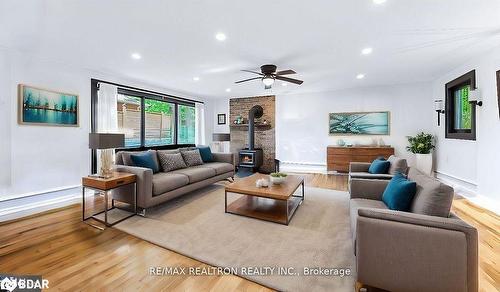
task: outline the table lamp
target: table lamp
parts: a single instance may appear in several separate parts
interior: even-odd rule
[[[114,151],[112,150],[115,148],[120,148],[125,146],[125,134],[100,133],[89,133],[89,149],[100,150],[100,167],[98,172],[98,176],[104,178],[108,178],[112,176],[112,168]]]
[[[230,134],[228,133],[214,133],[213,135],[213,139],[212,139],[215,143],[216,141],[219,149],[217,150],[223,152],[228,152],[226,149],[225,144],[222,142],[229,142],[230,140]],[[224,149],[222,151],[221,148],[221,143]]]

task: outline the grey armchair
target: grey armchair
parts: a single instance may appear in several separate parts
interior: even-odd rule
[[[398,172],[405,174],[407,174],[408,168],[407,161],[403,158],[399,158],[393,155],[392,155],[387,159],[391,164],[387,174],[373,174],[368,172],[371,163],[359,162],[351,162],[349,169],[349,178],[355,178],[376,179],[385,179],[389,180]]]
[[[390,211],[382,201],[382,194],[388,181],[381,180],[351,179],[350,204],[351,228],[356,257],[358,281],[363,284],[391,291],[478,291],[478,253],[477,230],[450,212],[454,189],[413,169],[409,170],[409,179],[417,182],[417,191],[410,212]]]

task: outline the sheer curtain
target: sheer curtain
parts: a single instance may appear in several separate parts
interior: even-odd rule
[[[112,85],[104,83],[100,83],[98,93],[97,116],[97,132],[102,133],[118,133],[117,103],[117,86]]]
[[[198,145],[204,145],[206,141],[205,138],[205,109],[204,104],[200,103],[196,102],[198,103],[195,103],[195,144]]]
[[[117,86],[104,83],[100,83],[98,92],[97,109],[97,133],[118,133],[117,103]],[[97,171],[102,174],[102,162],[105,161],[105,168],[109,168],[109,163],[114,163],[114,150],[110,149],[97,150],[97,154],[100,159],[97,159]]]

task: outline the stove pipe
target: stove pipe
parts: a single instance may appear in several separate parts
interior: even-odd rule
[[[255,128],[254,130],[255,125],[255,121],[254,123],[255,118],[259,118],[263,116],[263,109],[260,105],[256,105],[251,108],[249,112],[248,123],[248,136],[249,134],[248,141],[248,149],[250,150],[254,150],[255,145],[254,144],[254,136]]]

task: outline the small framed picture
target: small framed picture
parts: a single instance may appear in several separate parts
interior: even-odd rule
[[[226,114],[219,114],[217,115],[218,119],[218,125],[222,125],[226,124]]]

